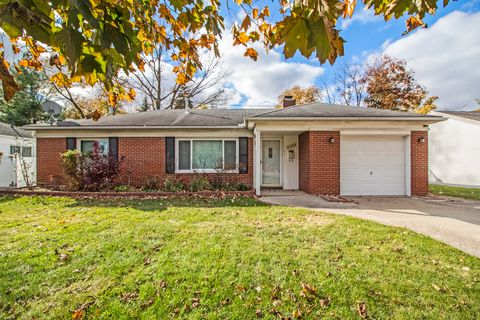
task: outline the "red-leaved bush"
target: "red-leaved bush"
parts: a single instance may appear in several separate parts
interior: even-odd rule
[[[118,161],[112,157],[111,153],[105,153],[102,149],[98,142],[94,142],[91,152],[81,154],[78,150],[68,151],[62,155],[64,171],[71,189],[97,191],[105,189],[110,189],[113,185],[119,173],[120,166]]]

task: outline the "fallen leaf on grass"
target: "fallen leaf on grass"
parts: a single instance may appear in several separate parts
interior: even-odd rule
[[[300,318],[301,318],[302,314],[300,310],[294,310],[292,313],[293,318],[297,319]]]
[[[136,300],[138,297],[138,293],[134,292],[129,292],[124,294],[121,299],[122,302],[127,303],[131,301]]]
[[[358,313],[363,319],[367,319],[368,317],[366,304],[363,302],[358,302],[357,305],[357,309]]]
[[[317,295],[317,291],[315,287],[308,284],[302,282],[301,284],[302,288],[302,292],[301,290],[300,296],[307,298],[307,299],[313,297],[311,296],[316,297]]]
[[[320,305],[321,307],[325,307],[329,305],[330,303],[330,298],[328,297],[323,297],[325,298],[321,298],[320,301]]]
[[[94,304],[95,303],[94,301],[90,301],[83,304],[72,313],[72,319],[74,320],[78,320],[83,319],[85,315],[85,311],[89,306]]]
[[[255,313],[258,318],[259,316],[259,318],[263,316],[263,314],[261,310],[259,309],[257,309]]]
[[[150,298],[150,299],[143,303],[141,306],[142,309],[145,309],[152,305],[154,301],[154,298]]]
[[[192,302],[191,308],[195,308],[199,306],[200,302],[200,298],[194,298],[193,297]]]
[[[444,293],[445,291],[446,293],[446,289],[438,286],[439,285],[433,284],[432,285],[433,287],[436,291]]]
[[[72,315],[72,319],[75,320],[79,320],[84,318],[85,314],[84,310],[80,309],[78,309],[74,311]]]

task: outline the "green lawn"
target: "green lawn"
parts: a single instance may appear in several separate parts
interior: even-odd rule
[[[480,200],[480,188],[471,188],[457,187],[437,185],[430,184],[429,189],[430,193],[440,195],[469,199]]]
[[[102,201],[33,197],[2,197],[0,201],[0,319],[82,318],[87,319],[166,319],[173,318],[206,319],[303,318],[360,319],[359,304],[367,309],[363,316],[373,319],[480,319],[480,260],[429,238],[403,229],[383,226],[376,223],[301,209],[265,206],[252,199],[222,200],[168,200]]]

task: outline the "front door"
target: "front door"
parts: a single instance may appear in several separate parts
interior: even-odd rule
[[[281,186],[281,173],[280,144],[280,140],[262,140],[262,185],[267,186]]]

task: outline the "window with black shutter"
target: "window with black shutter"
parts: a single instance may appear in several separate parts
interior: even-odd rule
[[[239,140],[239,173],[245,174],[248,173],[248,137],[240,137]]]
[[[171,174],[175,173],[175,138],[173,137],[166,137],[165,140],[165,171],[167,174]]]

